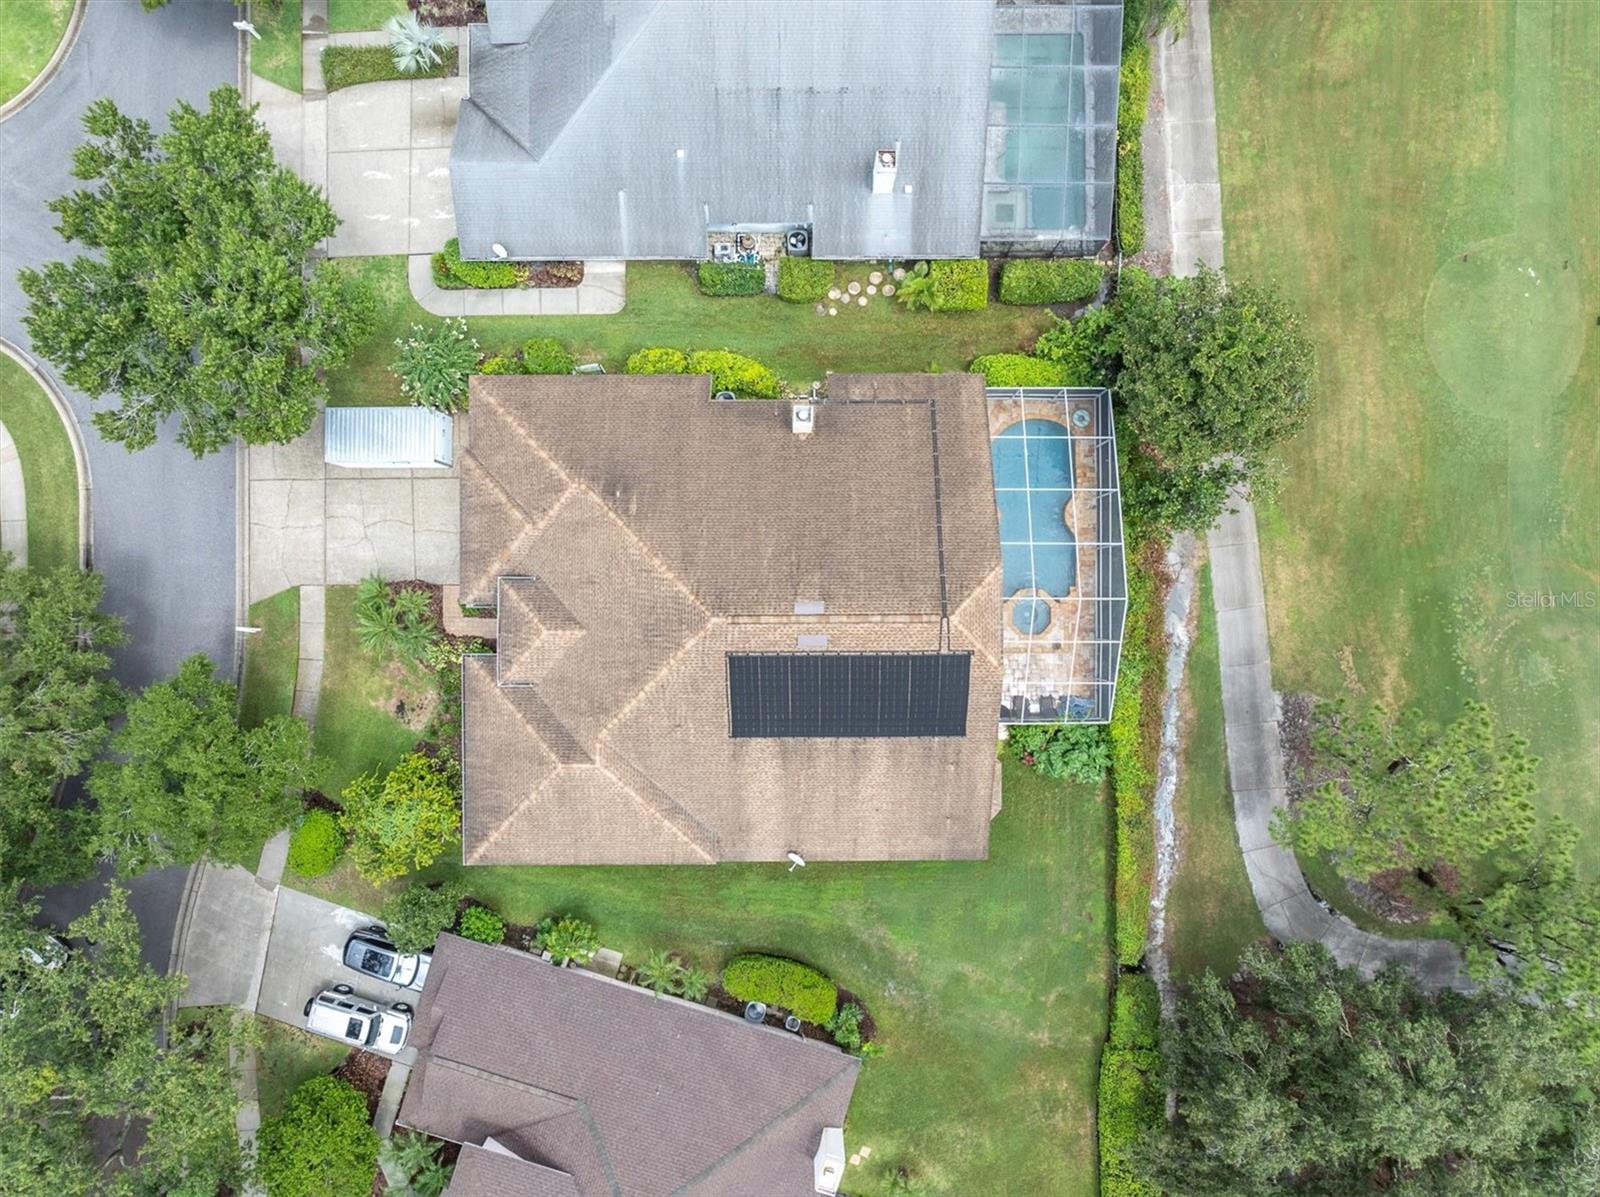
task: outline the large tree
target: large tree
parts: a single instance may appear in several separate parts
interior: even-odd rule
[[[160,1027],[165,1009],[184,989],[182,977],[164,978],[140,960],[138,926],[122,891],[115,888],[68,929],[68,936],[91,945],[80,951],[60,951],[31,926],[35,908],[19,902],[15,889],[0,893],[0,1140],[0,1190],[14,1197],[60,1197],[72,1193],[115,1197],[213,1197],[223,1184],[241,1192],[246,1169],[235,1132],[236,1095],[229,1051],[242,1035],[225,1013],[171,1027],[163,1044]]]
[[[120,621],[99,610],[104,585],[99,575],[64,568],[48,572],[15,566],[9,554],[0,555],[0,677],[0,882],[22,879],[41,884],[66,879],[85,871],[91,861],[82,844],[78,812],[57,802],[58,783],[84,770],[107,741],[109,720],[122,708],[122,692],[109,677],[109,650],[123,643]]]
[[[1312,398],[1315,357],[1295,311],[1271,289],[1243,282],[1226,283],[1215,271],[1204,270],[1195,277],[1155,279],[1126,271],[1115,302],[1116,330],[1112,345],[1119,361],[1114,389],[1143,462],[1135,462],[1143,513],[1166,526],[1204,531],[1225,510],[1230,486],[1257,484],[1266,478],[1274,445],[1303,426]]]
[[[1571,1024],[1546,1009],[1493,994],[1424,996],[1403,972],[1387,969],[1369,983],[1337,965],[1321,945],[1293,945],[1276,954],[1253,946],[1232,985],[1207,972],[1181,1004],[1175,1026],[1162,1040],[1178,1116],[1146,1146],[1145,1170],[1152,1181],[1186,1197],[1252,1197],[1279,1194],[1343,1197],[1358,1193],[1525,1195],[1529,1197],[1587,1197],[1600,1187],[1600,1099],[1593,1084],[1593,1061],[1571,1035]]]
[[[198,456],[217,450],[238,436],[251,443],[287,441],[307,431],[327,391],[317,371],[342,364],[373,326],[373,299],[330,262],[310,263],[311,249],[333,232],[339,221],[320,193],[274,162],[268,135],[231,86],[212,91],[208,111],[182,103],[170,114],[170,131],[157,137],[148,122],[125,116],[108,97],[94,101],[82,117],[90,138],[73,152],[73,177],[94,184],[52,201],[62,236],[94,252],[19,275],[30,306],[24,319],[36,351],[60,367],[66,380],[95,398],[119,395],[118,407],[97,412],[93,421],[103,436],[135,450],[152,444],[164,418],[177,416],[179,440]]]
[[[97,806],[99,854],[115,859],[119,873],[127,877],[149,868],[194,861],[206,856],[225,861],[249,861],[267,837],[290,824],[301,807],[300,791],[319,784],[327,762],[312,755],[309,729],[301,719],[278,715],[249,730],[238,727],[235,687],[214,677],[214,666],[202,653],[185,660],[174,679],[149,686],[129,705],[126,723],[111,740],[118,759],[98,762],[91,773],[90,789]]]

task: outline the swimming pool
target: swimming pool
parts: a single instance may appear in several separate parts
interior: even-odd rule
[[[1073,486],[1071,446],[1066,425],[1054,420],[1030,418],[1003,429],[992,441],[992,463],[999,519],[1003,575],[1003,594],[1009,598],[1022,590],[1036,590],[1057,598],[1068,596],[1076,581],[1076,547],[1064,517]],[[1022,630],[1036,632],[1043,629],[1032,607]]]

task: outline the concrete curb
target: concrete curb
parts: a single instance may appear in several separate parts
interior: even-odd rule
[[[76,418],[56,383],[28,353],[0,337],[0,350],[19,364],[48,395],[65,429],[74,455],[78,487],[79,527],[79,569],[91,568],[93,543],[91,504],[92,492],[90,469],[85,444]]]
[[[75,44],[82,27],[84,15],[87,9],[87,0],[76,0],[67,28],[54,52],[40,72],[22,91],[0,106],[0,122],[4,121],[27,106],[51,82]]]

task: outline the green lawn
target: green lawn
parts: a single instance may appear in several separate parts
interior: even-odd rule
[[[73,0],[8,0],[0,5],[0,104],[19,94],[47,64],[66,31],[73,7]]]
[[[252,39],[250,64],[252,73],[295,92],[302,91],[302,0],[280,0],[281,7],[274,13],[269,5],[257,5],[253,11],[254,24],[261,36],[259,40]]]
[[[918,313],[878,296],[865,308],[842,308],[837,316],[818,315],[809,304],[790,304],[771,296],[714,299],[701,295],[687,268],[680,264],[635,262],[628,265],[626,308],[610,316],[503,317],[469,319],[471,330],[486,352],[514,349],[532,335],[554,336],[568,345],[582,361],[602,360],[609,370],[620,370],[628,353],[647,345],[663,345],[686,349],[727,348],[759,358],[797,387],[822,379],[824,371],[885,372],[958,371],[981,353],[1027,348],[1054,319],[1046,309],[997,305],[972,313]],[[379,296],[379,327],[348,367],[330,375],[333,404],[388,404],[402,401],[391,370],[395,341],[416,321],[434,321],[411,300],[404,256],[344,260],[343,265],[371,280]],[[841,278],[865,278],[872,266],[852,263]]]
[[[343,1045],[258,1015],[257,1025],[261,1040],[257,1053],[258,1067],[257,1076],[260,1112],[263,1119],[280,1113],[289,1094],[302,1082],[330,1072],[342,1062],[348,1053]]]
[[[1182,851],[1168,900],[1168,937],[1174,976],[1195,976],[1208,967],[1225,977],[1232,973],[1244,948],[1266,934],[1246,873],[1236,831],[1225,748],[1218,643],[1209,564],[1201,570],[1196,633],[1188,664],[1187,693],[1188,726],[1175,813]]]
[[[249,614],[250,624],[263,630],[250,636],[246,642],[240,705],[240,724],[245,727],[254,727],[275,715],[286,715],[292,712],[299,653],[299,589],[289,588],[251,605]]]
[[[355,586],[327,588],[324,674],[314,732],[315,751],[332,759],[335,765],[323,788],[327,794],[335,798],[354,777],[372,769],[388,770],[419,740],[415,718],[410,726],[395,715],[396,705],[403,701],[413,714],[421,709],[431,690],[429,679],[418,668],[376,658],[360,649],[353,614]]]
[[[49,396],[13,358],[0,352],[0,419],[15,441],[22,466],[28,524],[28,563],[35,568],[76,567],[79,561],[78,529],[79,515],[76,464],[69,437]]]
[[[404,14],[407,10],[406,0],[329,0],[328,9],[329,31],[334,33],[363,31],[380,29],[389,16]]]
[[[1260,517],[1277,686],[1417,706],[1440,720],[1454,716],[1464,698],[1478,693],[1543,756],[1543,806],[1578,820],[1589,833],[1579,852],[1591,871],[1600,861],[1600,602],[1600,255],[1600,5],[1539,0],[1478,4],[1285,4],[1274,0],[1226,0],[1215,6],[1214,39],[1229,268],[1235,276],[1274,277],[1305,312],[1323,378],[1317,413],[1286,452],[1289,484]]]

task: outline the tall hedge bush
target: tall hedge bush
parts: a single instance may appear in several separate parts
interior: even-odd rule
[[[1017,305],[1035,305],[1078,302],[1092,298],[1099,290],[1103,275],[1102,266],[1090,259],[1013,259],[1002,265],[999,289],[999,302]]]
[[[785,255],[779,259],[778,280],[778,296],[784,300],[799,303],[818,301],[825,297],[835,280],[835,266],[832,261]]]
[[[989,282],[987,262],[979,259],[934,260],[929,269],[929,276],[932,281],[930,309],[937,311],[964,311],[979,310],[987,307]]]
[[[761,265],[752,263],[723,263],[706,261],[698,264],[698,285],[704,295],[720,297],[740,297],[761,294],[765,285],[765,270]]]
[[[626,360],[624,370],[625,374],[648,375],[686,373],[688,366],[688,355],[679,350],[665,347],[647,347],[632,353]]]
[[[1151,56],[1148,42],[1140,40],[1125,49],[1120,74],[1120,94],[1117,119],[1117,168],[1115,214],[1119,248],[1124,255],[1136,255],[1143,247],[1145,235],[1144,215],[1142,206],[1144,173],[1142,153],[1142,130],[1146,115],[1150,85]]]
[[[732,996],[741,1001],[758,1001],[789,1012],[805,1021],[821,1025],[833,1019],[837,1009],[837,988],[830,979],[816,969],[790,959],[759,954],[746,954],[734,958],[723,971],[723,987]]]
[[[264,1120],[258,1136],[257,1176],[270,1197],[367,1197],[376,1174],[379,1140],[371,1124],[365,1097],[349,1083],[331,1075],[314,1077],[295,1088],[280,1115]]]
[[[726,350],[704,350],[689,354],[685,372],[693,374],[706,373],[712,375],[712,391],[730,390],[745,398],[778,398],[781,392],[781,381],[772,369],[755,359]]]
[[[1157,723],[1145,707],[1145,689],[1156,681],[1154,667],[1159,661],[1160,627],[1151,615],[1155,581],[1141,561],[1138,542],[1131,535],[1127,562],[1128,604],[1124,628],[1124,642],[1108,734],[1110,744],[1114,807],[1114,892],[1115,912],[1114,943],[1120,965],[1138,965],[1144,954],[1154,860],[1154,828],[1149,807],[1154,783],[1152,764],[1156,749]]]
[[[1121,975],[1114,1000],[1109,1040],[1102,1052],[1098,1086],[1097,1117],[1100,1164],[1100,1191],[1103,1197],[1160,1197],[1160,1190],[1140,1179],[1133,1157],[1134,1149],[1146,1132],[1158,1125],[1163,1115],[1160,1083],[1159,1028],[1159,1001],[1154,983],[1146,976]]]
[[[345,838],[333,815],[324,810],[315,810],[307,813],[291,835],[286,863],[291,870],[305,877],[318,877],[330,871],[344,850]]]
[[[525,342],[522,349],[523,373],[538,375],[556,375],[571,374],[575,363],[574,355],[553,337],[534,337]]]
[[[969,371],[984,375],[986,384],[991,387],[1057,387],[1067,385],[1067,374],[1065,366],[1040,358],[1014,353],[980,355],[972,361]]]

